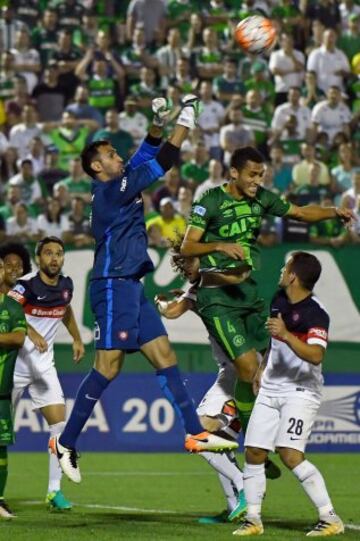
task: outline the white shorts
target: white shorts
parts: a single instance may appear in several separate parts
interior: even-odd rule
[[[311,400],[300,397],[271,397],[260,394],[256,400],[247,429],[244,443],[245,447],[253,447],[273,451],[278,447],[282,447],[294,449],[304,452],[311,430],[319,408],[319,404]]]
[[[50,366],[44,373],[36,375],[36,379],[30,374],[27,375],[14,373],[14,385],[12,395],[13,407],[16,408],[25,389],[28,389],[32,402],[33,410],[37,410],[49,405],[60,404],[65,404],[64,396],[55,366]]]
[[[225,403],[231,400],[234,400],[234,388],[236,380],[236,376],[235,371],[232,365],[227,365],[219,369],[217,379],[204,396],[197,409],[198,416],[208,416],[213,417],[222,413],[223,407]]]

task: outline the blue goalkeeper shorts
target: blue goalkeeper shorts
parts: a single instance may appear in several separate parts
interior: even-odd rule
[[[143,285],[139,280],[117,278],[93,280],[90,284],[90,298],[91,308],[95,317],[95,328],[94,337],[96,349],[105,350],[120,350],[130,352],[138,351],[143,345],[160,336],[168,334],[154,305],[145,297]]]

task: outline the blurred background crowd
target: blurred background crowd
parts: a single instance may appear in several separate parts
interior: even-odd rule
[[[181,150],[181,163],[143,195],[150,246],[164,247],[185,229],[192,202],[208,189],[226,182],[230,154],[238,147],[251,144],[261,150],[267,161],[264,186],[299,204],[317,203],[350,207],[360,216],[360,2],[356,0],[81,0],[12,0],[0,2],[0,240],[15,239],[24,242],[37,240],[46,233],[61,236],[65,242],[80,247],[92,245],[89,220],[91,180],[82,171],[79,155],[87,141],[107,138],[125,160],[144,137],[151,117],[151,100],[160,95],[173,99],[174,115],[166,129],[171,130],[184,93],[195,92],[201,97],[203,107],[198,128],[193,130]],[[336,247],[360,241],[360,220],[351,231],[344,230],[337,219],[310,226],[275,219],[264,222],[259,239],[263,245],[270,246],[283,241],[304,241]],[[232,30],[241,19],[258,13],[272,19],[278,28],[277,47],[267,57],[244,54],[232,39]]]

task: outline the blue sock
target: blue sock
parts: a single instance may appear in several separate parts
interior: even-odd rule
[[[70,448],[74,448],[76,444],[76,441],[82,430],[86,422],[90,416],[98,400],[111,381],[106,378],[96,370],[92,369],[82,382],[77,392],[76,399],[70,416],[67,422],[64,430],[59,439],[60,444]]]
[[[198,434],[204,431],[204,429],[201,425],[194,405],[186,389],[177,366],[170,366],[172,367],[157,370],[156,373],[160,386],[164,394],[173,406],[183,425],[186,433],[193,434]]]

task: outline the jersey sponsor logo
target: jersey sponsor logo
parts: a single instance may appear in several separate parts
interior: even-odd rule
[[[200,205],[195,205],[194,210],[193,212],[198,215],[200,216],[204,216],[206,213],[206,208]]]
[[[128,181],[127,177],[123,177],[123,179],[121,181],[120,191],[123,192],[125,191],[127,187],[127,183]]]
[[[326,330],[322,328],[311,328],[308,333],[309,337],[317,337],[322,339],[327,340],[328,334]]]
[[[41,307],[37,307],[30,305],[25,305],[25,314],[38,317],[57,318],[63,318],[66,311],[66,307],[61,306],[52,308]]]
[[[244,336],[240,335],[236,335],[233,339],[233,343],[236,347],[240,347],[241,346],[245,343],[245,339]]]
[[[0,315],[0,319],[2,320],[6,320],[10,319],[10,316],[8,311],[6,310],[2,310],[4,311],[1,311]]]
[[[21,284],[17,284],[13,289],[13,291],[16,291],[22,295],[25,291],[24,285],[23,287]]]
[[[128,339],[128,331],[120,331],[118,335],[120,340],[125,341]]]
[[[259,204],[257,203],[253,203],[251,209],[253,213],[254,214],[258,214],[258,216],[261,212],[261,208]]]
[[[227,208],[229,206],[233,205],[233,203],[234,202],[230,201],[227,200],[223,202],[220,206],[220,210]]]

